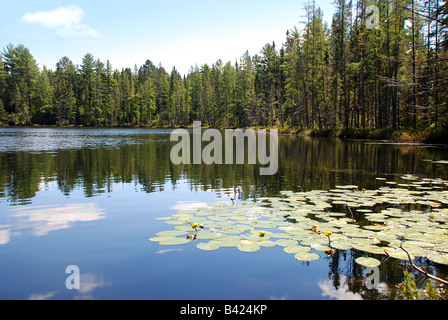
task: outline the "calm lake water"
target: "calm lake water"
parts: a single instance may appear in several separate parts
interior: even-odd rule
[[[80,129],[2,128],[0,136],[0,299],[161,299],[254,300],[281,299],[299,300],[318,299],[395,299],[397,292],[395,285],[403,281],[404,261],[392,261],[381,269],[381,284],[377,290],[366,290],[364,269],[353,262],[356,252],[348,251],[308,263],[298,261],[278,247],[267,248],[255,253],[243,253],[234,248],[224,248],[211,252],[198,250],[194,244],[179,246],[162,246],[147,239],[170,227],[156,218],[172,215],[179,211],[216,202],[232,203],[230,198],[235,196],[235,202],[254,201],[263,196],[278,196],[280,191],[325,190],[348,184],[367,189],[379,188],[381,182],[374,178],[382,177],[392,180],[407,173],[423,177],[448,179],[448,164],[434,162],[448,159],[448,151],[445,147],[396,145],[386,143],[280,136],[279,172],[274,176],[260,176],[258,165],[173,165],[170,161],[170,151],[174,144],[170,139],[171,130],[129,129]],[[66,289],[66,267],[78,265],[81,276],[81,290]],[[438,276],[448,276],[447,268],[428,265]]]

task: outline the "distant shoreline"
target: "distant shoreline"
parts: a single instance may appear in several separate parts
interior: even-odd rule
[[[281,135],[297,135],[320,138],[354,139],[359,140],[386,141],[394,143],[419,144],[433,144],[448,145],[448,129],[442,128],[429,128],[425,130],[419,130],[405,129],[393,130],[392,128],[378,129],[349,128],[343,129],[313,129],[309,130],[293,128],[250,127],[241,129],[255,129],[278,130]],[[78,126],[72,125],[68,126],[48,125],[30,125],[26,126],[10,125],[0,125],[0,128],[81,128],[104,129],[170,129],[177,129],[179,128],[192,129],[194,125],[184,126],[94,126]],[[221,127],[220,130],[231,129],[237,129]],[[202,127],[206,129],[210,127]]]

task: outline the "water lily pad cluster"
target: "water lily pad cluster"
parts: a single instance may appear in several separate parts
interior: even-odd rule
[[[156,218],[172,226],[172,230],[158,232],[149,240],[164,245],[181,245],[194,243],[199,250],[212,251],[222,248],[237,248],[240,252],[253,253],[268,247],[278,247],[300,261],[313,261],[333,254],[338,250],[357,250],[365,255],[355,261],[362,266],[379,266],[383,260],[392,259],[408,260],[407,253],[400,248],[401,244],[411,255],[411,258],[424,257],[437,264],[448,265],[448,180],[420,178],[413,175],[403,175],[392,181],[385,178],[377,178],[380,185],[376,190],[366,190],[359,186],[351,185],[341,185],[329,190],[316,190],[305,192],[284,191],[277,197],[264,197],[255,201],[241,201],[237,203],[216,202],[197,209],[180,211],[170,216]],[[202,228],[192,228],[193,224]]]

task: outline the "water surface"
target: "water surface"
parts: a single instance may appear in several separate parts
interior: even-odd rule
[[[277,247],[250,254],[240,252],[234,248],[224,248],[214,252],[204,252],[191,245],[168,247],[147,241],[154,234],[167,228],[166,223],[154,219],[217,201],[231,203],[231,199],[256,201],[261,196],[278,196],[281,191],[329,190],[338,185],[352,184],[367,189],[379,188],[381,182],[376,177],[394,180],[404,174],[412,174],[422,177],[448,179],[448,165],[436,161],[448,159],[448,151],[445,147],[398,145],[360,141],[348,141],[290,136],[280,136],[279,172],[274,176],[260,176],[258,165],[172,165],[169,158],[173,144],[170,140],[171,130],[147,129],[90,129],[2,128],[0,134],[0,299],[277,299],[393,299],[396,294],[395,285],[402,281],[404,263],[394,262],[382,273],[380,290],[367,290],[363,284],[364,270],[353,263],[354,252],[346,252],[309,263],[298,262]],[[66,285],[66,266],[77,265],[81,273],[81,290],[67,290]],[[428,265],[439,275],[447,275],[447,269]]]

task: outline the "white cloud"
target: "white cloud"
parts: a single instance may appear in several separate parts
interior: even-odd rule
[[[90,37],[97,37],[100,35],[98,31],[94,29],[87,24],[83,23],[83,19],[85,14],[83,10],[75,5],[71,5],[66,7],[59,7],[53,10],[47,11],[40,11],[32,13],[27,13],[21,17],[21,21],[27,24],[37,24],[54,31],[58,35],[64,37],[81,37],[85,36]]]

